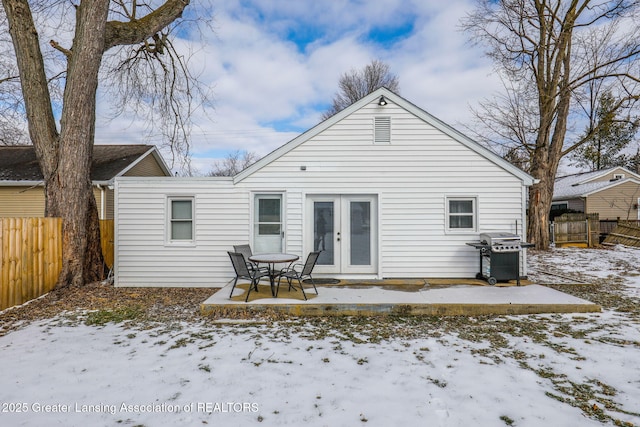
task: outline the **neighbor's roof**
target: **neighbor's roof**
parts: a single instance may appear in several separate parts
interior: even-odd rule
[[[523,181],[525,185],[532,185],[536,180],[531,176],[518,168],[492,151],[484,147],[444,122],[428,113],[395,93],[386,88],[382,87],[373,92],[297,137],[272,152],[238,174],[234,178],[234,182],[239,182],[325,130],[354,112],[383,96],[389,101],[399,106],[473,151],[479,154]]]
[[[147,155],[153,155],[167,175],[171,174],[164,161],[157,151],[154,145],[139,145],[94,145],[93,152],[93,159],[91,175],[91,180],[95,182],[106,182],[125,173]],[[22,182],[42,182],[43,178],[36,156],[34,147],[30,145],[23,146],[0,146],[0,181]]]
[[[626,182],[637,182],[640,177],[627,169],[620,167],[614,167],[606,169],[570,175],[556,178],[554,188],[553,200],[560,200],[584,197],[596,192],[619,185]],[[626,178],[615,180],[597,180],[617,170],[626,175]]]

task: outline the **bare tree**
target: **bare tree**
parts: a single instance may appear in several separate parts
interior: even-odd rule
[[[211,171],[207,172],[207,176],[234,176],[257,161],[259,157],[256,153],[240,150],[236,150],[236,151],[229,153],[222,159],[215,162]]]
[[[505,94],[484,104],[479,111],[482,121],[493,133],[499,143],[518,147],[529,155],[529,173],[539,181],[530,188],[527,236],[541,250],[549,247],[549,235],[547,220],[553,194],[554,180],[561,159],[586,141],[591,135],[573,135],[573,130],[580,122],[589,120],[599,94],[606,90],[612,91],[618,101],[612,108],[614,112],[635,108],[639,93],[640,76],[637,59],[640,54],[640,27],[638,23],[639,3],[631,0],[602,1],[580,0],[478,0],[477,9],[463,21],[463,27],[474,36],[476,42],[486,44],[488,51],[505,83]],[[598,123],[588,128],[597,133]]]
[[[45,210],[46,216],[57,216],[63,218],[63,264],[57,286],[78,285],[103,278],[104,270],[100,245],[99,222],[90,176],[95,129],[96,97],[104,57],[108,50],[128,46],[143,46],[127,52],[155,52],[158,60],[164,47],[163,32],[181,17],[190,0],[166,0],[153,10],[144,2],[117,0],[82,0],[75,5],[63,0],[54,1],[1,0],[12,41],[29,132],[44,178],[46,205]],[[51,7],[59,9],[49,15],[58,17],[59,37],[50,41],[48,50],[41,42],[36,24]],[[56,97],[58,89],[62,91],[61,100]]]
[[[22,122],[22,118],[12,110],[6,110],[0,111],[0,146],[23,145],[28,144],[28,137],[25,131],[17,124]]]
[[[339,92],[334,96],[331,108],[321,115],[324,121],[365,96],[382,87],[385,87],[390,90],[397,93],[399,92],[399,81],[397,76],[391,73],[389,65],[379,60],[374,60],[361,70],[352,69],[348,72],[342,75],[339,80]]]

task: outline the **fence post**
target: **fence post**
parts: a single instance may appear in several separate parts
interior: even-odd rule
[[[586,221],[586,225],[587,241],[587,247],[592,247],[591,230],[590,224],[590,220],[588,218],[584,221]]]

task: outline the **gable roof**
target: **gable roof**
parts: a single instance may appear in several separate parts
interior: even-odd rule
[[[93,152],[93,160],[91,174],[91,180],[95,183],[105,183],[116,177],[124,174],[146,157],[150,155],[154,156],[156,160],[167,176],[172,176],[170,171],[154,145],[132,144],[128,145],[94,145]],[[0,180],[17,184],[30,184],[41,182],[43,178],[36,156],[34,147],[30,145],[22,146],[0,146]]]
[[[536,180],[531,176],[490,150],[484,147],[452,127],[386,88],[378,89],[346,108],[280,147],[239,173],[234,178],[234,183],[238,183],[244,179],[325,130],[354,112],[370,103],[376,101],[383,95],[386,100],[399,106],[450,137],[523,181],[524,185],[532,185]]]
[[[628,182],[636,182],[640,185],[640,175],[622,167],[614,167],[590,172],[579,173],[556,178],[554,186],[553,200],[559,200],[586,197],[591,194]],[[627,177],[623,179],[613,180],[600,180],[605,176],[617,171],[624,173]]]

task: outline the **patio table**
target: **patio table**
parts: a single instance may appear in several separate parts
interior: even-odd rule
[[[275,268],[275,264],[286,263],[290,263],[298,260],[299,256],[293,254],[281,253],[261,253],[257,254],[252,254],[249,258],[250,261],[258,263],[264,263],[268,264],[270,282],[271,286],[272,296],[276,297],[275,288],[275,279],[279,273],[279,270],[277,273]]]

